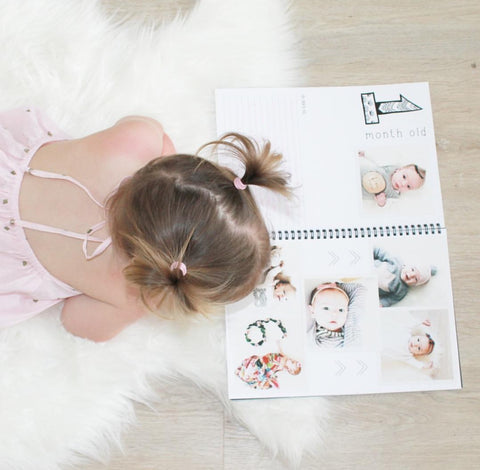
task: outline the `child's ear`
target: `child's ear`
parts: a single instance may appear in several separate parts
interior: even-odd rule
[[[308,308],[309,313],[313,315],[314,314],[314,310],[312,305],[310,304],[309,303]]]

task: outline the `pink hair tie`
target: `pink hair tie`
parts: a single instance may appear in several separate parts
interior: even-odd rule
[[[247,185],[243,183],[239,177],[236,177],[233,182],[235,187],[239,190],[245,190],[247,187]]]
[[[176,270],[174,269],[178,269],[181,271],[183,276],[186,276],[187,272],[187,270],[186,265],[182,262],[181,262],[176,261],[171,264],[170,269],[172,271]]]

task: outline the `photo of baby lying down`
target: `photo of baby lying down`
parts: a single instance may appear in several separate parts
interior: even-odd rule
[[[307,307],[307,332],[314,340],[317,347],[322,348],[343,348],[358,343],[360,338],[359,317],[364,314],[365,298],[365,288],[360,282],[320,282],[310,292]]]
[[[449,342],[446,335],[447,329],[446,321],[448,312],[437,310],[421,310],[413,311],[406,309],[389,309],[381,312],[380,319],[381,323],[382,357],[382,373],[386,378],[396,380],[445,378],[449,373],[450,368],[448,361]]]
[[[431,264],[423,262],[419,260],[413,263],[408,263],[379,247],[375,247],[373,251],[374,265],[377,276],[380,306],[385,307],[393,306],[405,298],[412,288],[417,288],[426,284],[437,274],[437,268]]]
[[[378,207],[384,207],[389,199],[399,199],[403,193],[420,189],[424,184],[426,176],[426,170],[415,163],[409,163],[405,165],[379,165],[375,162],[366,156],[365,151],[359,151],[361,184],[363,198],[368,199],[373,199]]]
[[[299,375],[302,369],[301,362],[286,355],[281,351],[279,352],[271,352],[261,356],[257,355],[253,355],[243,360],[236,370],[235,373],[241,380],[254,389],[267,390],[271,388],[280,388],[280,384],[278,374],[284,371],[291,375]]]
[[[272,303],[285,302],[295,297],[296,292],[296,288],[292,283],[290,276],[287,275],[281,247],[273,246],[271,249],[271,265],[266,271],[264,281],[254,289],[252,293],[254,300],[254,305],[258,307],[264,307]]]

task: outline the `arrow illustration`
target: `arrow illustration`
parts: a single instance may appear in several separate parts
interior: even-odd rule
[[[339,260],[339,256],[335,253],[332,251],[327,252],[329,253],[332,258],[332,260],[329,264],[329,265],[333,265],[337,263]]]
[[[365,123],[368,124],[378,124],[380,115],[409,112],[421,110],[422,108],[409,100],[400,94],[400,99],[394,101],[376,102],[375,93],[371,92],[369,93],[362,93],[361,95],[364,113]]]
[[[339,368],[336,373],[335,375],[338,376],[343,374],[343,373],[346,369],[345,365],[341,362],[337,360],[335,362]]]
[[[353,259],[351,263],[351,264],[355,264],[360,260],[360,256],[355,251],[349,250],[351,255],[352,255]]]
[[[368,368],[367,364],[360,360],[357,360],[357,362],[360,366],[360,368],[357,374],[358,375],[363,375],[363,374]]]

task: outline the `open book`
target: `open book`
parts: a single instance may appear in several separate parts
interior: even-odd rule
[[[217,128],[219,135],[234,130],[259,140],[269,139],[274,149],[284,154],[286,170],[291,174],[296,197],[290,201],[258,188],[252,188],[271,232],[272,248],[271,267],[265,272],[265,280],[248,297],[226,308],[229,398],[247,398],[388,392],[461,388],[461,383],[447,246],[428,84],[423,83],[378,86],[321,88],[255,89],[220,89],[216,91]]]

